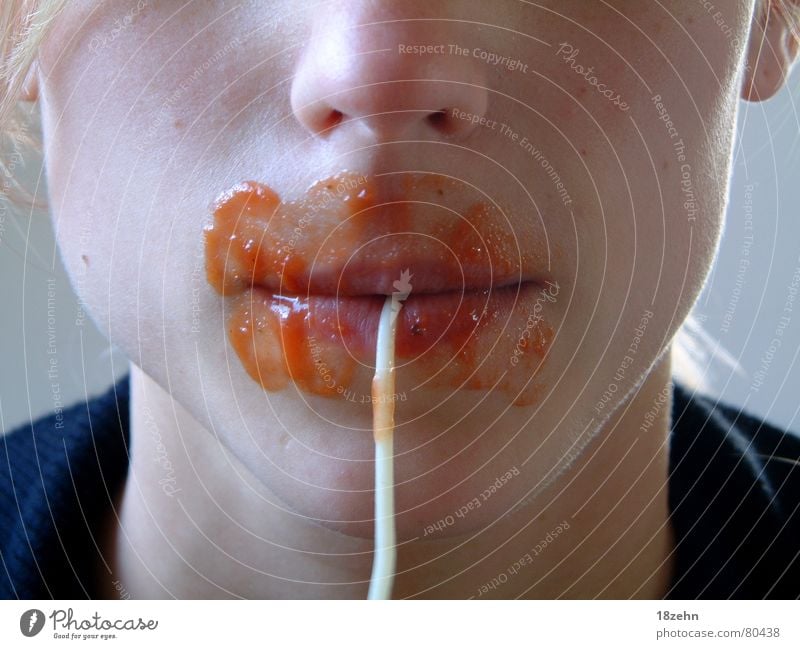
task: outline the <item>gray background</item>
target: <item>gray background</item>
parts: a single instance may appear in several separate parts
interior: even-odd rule
[[[722,346],[739,365],[738,369],[712,357],[705,377],[710,393],[726,401],[744,404],[747,409],[779,425],[796,430],[800,376],[797,357],[800,346],[800,294],[791,312],[783,312],[793,274],[800,269],[800,148],[797,137],[800,132],[793,97],[799,93],[786,91],[765,104],[742,104],[739,116],[739,131],[725,232],[716,265],[694,312],[707,334],[706,349]],[[20,215],[0,211],[0,380],[0,433],[65,404],[96,394],[127,370],[127,361],[112,349],[82,312],[56,255],[50,221],[44,214]],[[768,363],[760,382],[753,377],[763,366],[781,316],[787,316],[780,349]],[[752,185],[752,231],[745,230],[745,187]],[[745,236],[752,234],[748,267],[741,273]],[[796,69],[788,87],[795,88],[800,78]],[[39,171],[30,163],[26,173],[35,178]]]

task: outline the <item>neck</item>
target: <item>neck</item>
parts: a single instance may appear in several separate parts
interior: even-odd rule
[[[119,507],[105,537],[113,573],[102,576],[101,593],[112,598],[123,592],[135,598],[365,598],[372,564],[372,541],[339,534],[293,514],[212,435],[144,373],[131,367],[131,467]],[[658,399],[671,384],[668,352],[656,365],[634,395],[604,425],[570,469],[544,491],[479,534],[435,540],[420,539],[400,545],[393,597],[484,598],[661,598],[671,584],[673,543],[667,499],[670,400]],[[645,433],[639,429],[648,414],[655,417]]]

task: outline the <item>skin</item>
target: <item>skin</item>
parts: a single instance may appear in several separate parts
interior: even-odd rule
[[[225,339],[225,301],[203,279],[203,228],[211,219],[208,206],[219,193],[244,178],[264,181],[283,196],[299,196],[313,181],[349,168],[372,174],[414,170],[447,174],[478,186],[506,209],[509,229],[523,245],[548,241],[541,266],[561,287],[546,315],[558,333],[537,376],[543,389],[538,403],[512,408],[507,395],[485,391],[422,391],[398,406],[396,465],[399,553],[394,597],[662,597],[670,582],[674,541],[667,511],[668,407],[663,407],[646,434],[639,427],[670,380],[671,339],[688,314],[713,260],[722,223],[737,100],[767,98],[780,87],[796,51],[783,23],[758,23],[753,0],[726,3],[722,28],[700,3],[558,0],[537,3],[409,2],[289,3],[152,3],[132,14],[135,3],[78,1],[59,17],[42,49],[28,92],[41,100],[51,207],[64,263],[93,319],[132,360],[131,472],[101,541],[111,570],[98,570],[100,592],[114,597],[116,579],[132,597],[365,597],[372,559],[372,443],[370,406],[304,394],[293,388],[267,394],[245,372]],[[484,587],[564,522],[570,525],[529,564],[493,590]],[[567,206],[542,167],[518,142],[524,137],[536,144],[557,171],[572,198]],[[400,54],[399,43],[465,46],[467,54]],[[515,476],[465,516],[452,515],[512,469]],[[509,70],[472,55],[476,48],[528,64],[527,70]],[[432,113],[454,107],[498,124],[493,126]],[[658,94],[678,134],[671,138],[654,98]],[[647,312],[646,326],[633,355],[628,352]],[[114,30],[115,19],[131,15],[125,28]],[[519,139],[498,130],[508,124]]]

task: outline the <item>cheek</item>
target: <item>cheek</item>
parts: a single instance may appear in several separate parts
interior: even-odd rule
[[[699,293],[714,256],[720,232],[728,186],[729,162],[735,126],[739,51],[732,40],[701,28],[690,34],[662,24],[635,32],[606,35],[605,43],[578,33],[558,40],[569,43],[558,56],[556,46],[547,70],[566,92],[550,92],[547,106],[553,121],[561,127],[567,144],[578,151],[580,159],[570,150],[565,158],[577,161],[565,176],[580,187],[575,207],[575,266],[577,270],[576,301],[583,304],[598,304],[610,328],[602,334],[606,341],[620,313],[627,310],[631,322],[650,306],[666,326],[676,329]]]
[[[214,39],[193,39],[192,17],[164,26],[165,14],[152,3],[123,30],[109,32],[123,5],[128,9],[137,3],[108,2],[93,12],[82,1],[69,8],[40,53],[44,81],[41,94],[42,120],[51,211],[64,264],[91,315],[116,341],[137,340],[136,319],[149,319],[162,329],[158,314],[166,310],[165,319],[176,313],[176,295],[191,295],[190,270],[201,235],[202,221],[214,191],[209,187],[214,155],[204,154],[205,139],[186,138],[187,124],[209,104],[206,94],[214,93],[235,51],[224,46],[231,35],[221,29]],[[218,133],[220,125],[204,122],[194,127],[206,133]],[[221,51],[213,65],[201,65]],[[238,107],[230,102],[223,104],[233,111]],[[210,120],[220,112],[207,111]]]

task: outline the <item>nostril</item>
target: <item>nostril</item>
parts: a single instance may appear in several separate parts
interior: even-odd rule
[[[444,131],[448,131],[448,118],[446,109],[441,109],[428,115],[427,120],[431,126],[437,130]]]
[[[426,120],[430,127],[431,127],[440,134],[451,135],[467,130],[471,122],[464,122],[455,117],[458,110],[444,108],[427,115]]]
[[[320,130],[324,133],[335,127],[343,121],[344,117],[343,113],[336,109],[332,109],[323,121]]]

